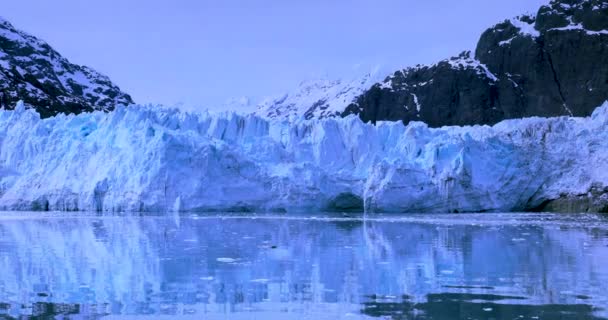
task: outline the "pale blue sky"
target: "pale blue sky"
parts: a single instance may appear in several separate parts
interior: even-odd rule
[[[231,97],[247,96],[260,97],[281,93],[295,87],[300,81],[324,76],[335,78],[352,75],[355,66],[360,64],[359,73],[377,66],[396,67],[435,62],[464,50],[472,49],[484,29],[504,19],[526,12],[534,12],[549,0],[350,0],[309,0],[305,1],[267,0],[213,0],[110,0],[96,1],[74,0],[7,0],[2,3],[1,15],[19,28],[40,37],[73,62],[88,65],[106,74],[137,101],[170,104],[181,102],[206,106],[219,104]]]

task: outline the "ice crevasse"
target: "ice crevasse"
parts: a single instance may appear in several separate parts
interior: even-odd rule
[[[428,128],[424,123],[385,122],[374,125],[364,123],[355,117],[289,121],[267,120],[254,115],[189,113],[149,106],[120,107],[109,113],[98,112],[41,119],[37,113],[20,103],[14,111],[0,110],[0,209],[11,210],[152,211],[245,211],[249,212],[336,211],[397,212],[463,212],[532,210],[560,199],[581,199],[600,208],[608,208],[608,101],[589,117],[530,118],[504,121],[492,126]]]

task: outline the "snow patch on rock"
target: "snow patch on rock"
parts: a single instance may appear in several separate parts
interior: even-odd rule
[[[441,61],[451,64],[449,65],[454,69],[472,69],[476,70],[478,74],[486,76],[489,79],[494,82],[499,81],[498,77],[491,72],[486,65],[482,63],[478,60],[470,56],[470,52],[465,52],[457,57],[453,57],[449,59]]]
[[[540,31],[536,30],[534,24],[522,20],[522,17],[517,17],[509,20],[512,25],[519,29],[520,34],[524,35],[525,36],[529,36],[535,38],[540,36]]]
[[[588,35],[608,35],[608,30],[600,30],[596,31],[585,29],[582,24],[579,23],[577,24],[574,24],[574,23],[567,26],[558,28],[554,28],[547,30],[550,31],[573,31],[571,30],[584,32]]]

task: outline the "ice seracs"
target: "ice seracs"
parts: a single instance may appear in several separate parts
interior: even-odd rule
[[[357,210],[397,212],[505,211],[536,209],[554,200],[574,199],[588,204],[589,211],[607,204],[608,167],[608,107],[607,102],[589,117],[532,118],[504,121],[492,126],[430,128],[420,122],[413,122],[406,126],[399,122],[380,122],[375,126],[363,123],[355,117],[294,121],[266,120],[256,116],[227,113],[218,115],[185,113],[175,110],[138,106],[117,109],[110,113],[99,112],[41,119],[34,110],[21,107],[14,111],[0,111],[0,208],[30,210],[153,211],[299,211],[322,210],[336,211]]]

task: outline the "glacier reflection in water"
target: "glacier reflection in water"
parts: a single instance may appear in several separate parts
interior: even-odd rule
[[[195,216],[181,217],[108,217],[3,213],[0,219],[0,317],[38,316],[45,317],[79,315],[108,318],[145,318],[151,315],[173,318],[296,319],[388,318],[393,319],[602,319],[607,316],[608,298],[608,222],[602,216],[533,214],[435,215],[413,215],[362,220],[357,218],[334,218]]]

